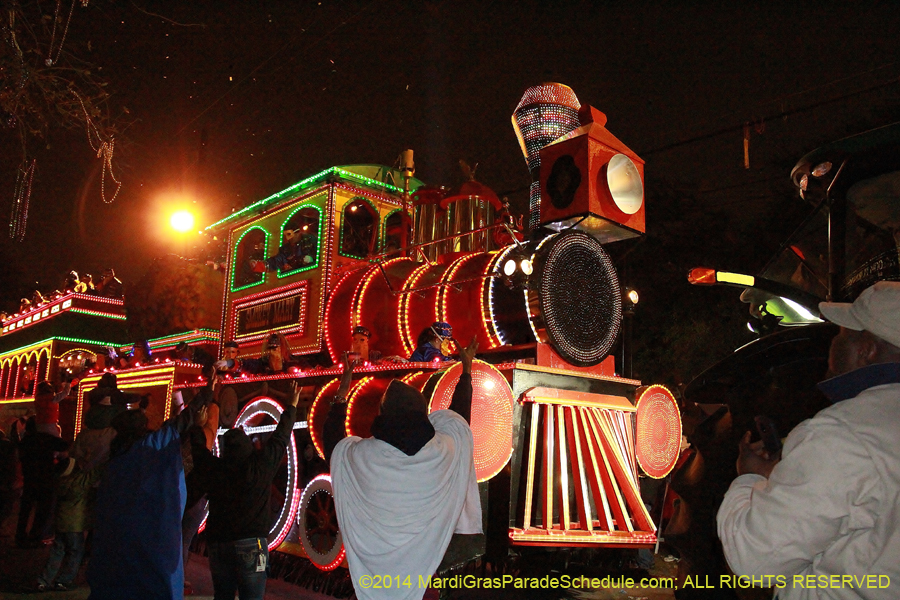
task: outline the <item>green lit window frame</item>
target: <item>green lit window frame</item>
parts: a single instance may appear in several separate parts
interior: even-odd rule
[[[316,258],[313,264],[298,268],[290,271],[278,272],[277,277],[282,278],[318,268],[321,263],[321,258],[323,242],[323,232],[325,228],[324,219],[324,210],[314,202],[317,200],[321,200],[324,196],[317,196],[303,201],[293,210],[281,224],[279,236],[279,248],[281,240],[283,240],[285,226],[294,214],[303,209],[308,208],[315,208],[319,214],[318,237]]]
[[[261,226],[254,225],[243,232],[233,247],[232,254],[230,281],[230,292],[236,292],[256,286],[264,284],[267,276],[267,271],[262,271],[262,278],[257,282],[244,285],[239,287],[235,287],[234,278],[237,269],[238,249],[243,239],[249,232],[257,229],[263,231],[265,236],[264,249],[264,258],[268,253],[269,232]]]
[[[374,212],[376,217],[375,222],[378,229],[375,233],[376,245],[381,240],[382,230],[381,223],[380,212],[374,202],[366,196],[353,196],[349,201],[345,203],[341,211],[341,223],[338,232],[338,244],[339,248],[338,252],[340,256],[358,260],[365,260],[370,257],[364,256],[351,255],[344,252],[342,247],[343,243],[344,221],[346,216],[347,208],[353,203],[358,200],[364,200],[370,205]],[[379,252],[376,246],[375,255]]]
[[[387,223],[390,217],[397,213],[404,213],[403,208],[398,208],[387,213],[382,221],[381,228],[380,248],[382,253],[385,253],[385,248],[387,228]],[[412,214],[411,216],[407,210],[407,214],[412,220]],[[410,233],[412,237],[413,232],[414,233],[410,227]],[[411,238],[407,241],[411,243]]]

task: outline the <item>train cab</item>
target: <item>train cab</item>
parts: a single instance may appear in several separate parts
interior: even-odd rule
[[[381,255],[399,250],[412,233],[408,206],[404,206],[403,189],[395,185],[401,181],[400,171],[381,166],[357,165],[325,170],[227,217],[209,227],[208,232],[222,235],[227,239],[228,255],[223,307],[222,340],[235,340],[245,356],[262,354],[266,340],[274,332],[282,334],[288,342],[291,354],[299,356],[317,354],[323,346],[325,302],[331,288],[344,273]],[[414,179],[410,184],[413,190],[422,184]]]

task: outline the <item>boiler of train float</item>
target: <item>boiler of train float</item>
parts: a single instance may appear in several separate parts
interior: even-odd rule
[[[245,404],[238,425],[256,427],[277,420],[278,404],[255,381],[297,378],[314,397],[306,424],[320,451],[321,426],[338,383],[338,368],[314,368],[337,361],[358,324],[371,330],[370,346],[385,355],[410,356],[419,333],[435,321],[450,322],[458,340],[479,339],[481,350],[474,370],[473,431],[487,538],[477,553],[504,554],[510,545],[567,546],[641,546],[656,542],[655,527],[638,495],[638,467],[657,477],[671,468],[680,442],[680,420],[671,393],[656,385],[642,391],[640,382],[616,376],[609,352],[619,333],[623,303],[616,271],[602,244],[644,233],[643,161],[605,129],[603,113],[579,103],[570,89],[556,83],[528,89],[512,119],[534,179],[529,233],[518,231],[498,197],[472,178],[455,191],[427,187],[413,177],[411,151],[403,154],[399,169],[366,165],[330,168],[210,225],[209,233],[226,237],[229,247],[221,340],[237,340],[243,355],[260,354],[271,332],[284,334],[293,355],[304,357],[308,366],[283,375],[227,382]],[[295,479],[286,483],[284,505],[269,544],[284,551],[306,554],[321,570],[334,569],[344,557],[329,498],[330,484],[325,475],[292,494]],[[435,409],[447,406],[461,368],[431,362],[359,366],[351,392],[346,431],[366,436],[389,379],[396,377],[422,389]],[[296,478],[296,449],[292,450],[288,472]]]

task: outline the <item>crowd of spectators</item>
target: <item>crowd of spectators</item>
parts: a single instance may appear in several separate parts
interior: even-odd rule
[[[233,426],[232,409],[219,410],[219,381],[224,375],[280,373],[297,364],[284,337],[276,333],[268,338],[262,356],[242,359],[237,343],[225,342],[222,360],[184,344],[176,349],[176,357],[206,366],[207,385],[195,393],[184,389],[186,400],[181,411],[155,431],[150,431],[145,413],[150,398],[119,390],[115,372],[105,372],[95,388],[86,394],[82,427],[72,444],[62,439],[59,424],[59,402],[70,394],[74,381],[55,386],[43,380],[35,385],[35,415],[20,419],[0,437],[0,466],[4,467],[0,490],[0,518],[11,517],[17,490],[13,484],[17,456],[23,482],[14,542],[20,548],[50,547],[49,557],[33,585],[35,591],[64,590],[72,587],[86,554],[90,556],[86,575],[93,599],[136,597],[176,598],[192,592],[192,585],[183,578],[191,544],[204,517],[208,514],[206,539],[216,597],[263,598],[268,561],[267,537],[270,523],[270,490],[292,436],[300,389],[292,384],[279,425],[263,444],[253,442],[241,428],[229,429],[219,441],[220,455],[212,454],[219,428]],[[350,352],[344,354],[345,380],[352,374],[352,366],[406,360],[399,357],[384,357],[367,346],[372,333],[365,327],[356,327],[350,340]],[[153,362],[147,342],[136,342],[130,355],[98,354],[98,367],[128,367]],[[440,352],[450,334],[449,324],[437,323],[421,335],[425,346],[416,350],[440,360],[448,358]],[[302,458],[319,470],[328,470],[311,443],[302,446]],[[403,450],[413,456],[419,448]]]

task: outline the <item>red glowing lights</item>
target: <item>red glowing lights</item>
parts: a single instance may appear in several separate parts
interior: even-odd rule
[[[478,360],[473,362],[472,374],[473,392],[471,426],[475,444],[474,457],[477,481],[481,482],[491,479],[505,466],[512,454],[513,395],[507,379],[492,365]],[[434,387],[431,400],[430,412],[449,408],[456,385],[462,373],[462,364],[456,364],[443,373],[434,375],[440,378]]]
[[[643,471],[652,478],[663,478],[672,470],[679,456],[682,437],[682,425],[679,410],[673,394],[662,385],[652,385],[642,392],[637,403],[637,410],[635,456]]]

